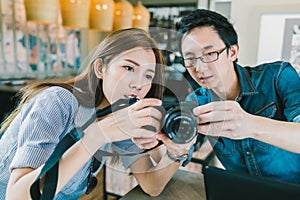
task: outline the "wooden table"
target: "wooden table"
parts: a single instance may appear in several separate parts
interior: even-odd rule
[[[156,199],[167,200],[165,199],[172,200],[184,199],[195,200],[206,200],[203,175],[183,170],[178,170],[176,173],[167,185],[163,192],[157,197],[152,197],[143,192],[141,188],[138,186],[126,194],[120,199],[125,200],[131,200],[135,199],[142,200],[149,200]]]

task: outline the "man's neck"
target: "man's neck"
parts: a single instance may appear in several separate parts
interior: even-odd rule
[[[234,80],[230,80],[230,82],[226,84],[225,83],[222,91],[218,90],[216,90],[212,89],[212,90],[216,96],[217,96],[221,99],[219,100],[234,100],[234,101],[239,97],[240,91],[241,90],[238,78],[236,72],[235,75],[232,77],[233,79]]]

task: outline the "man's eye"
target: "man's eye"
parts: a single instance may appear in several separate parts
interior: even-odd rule
[[[208,57],[206,56],[212,56],[216,53],[214,52],[210,52],[204,55],[204,56]]]
[[[124,68],[128,71],[134,71],[134,67],[130,66],[124,66]]]

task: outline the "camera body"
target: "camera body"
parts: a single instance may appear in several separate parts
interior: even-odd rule
[[[156,106],[155,108],[159,110],[163,114],[161,122],[162,132],[168,136],[173,142],[181,144],[187,143],[191,141],[197,134],[197,121],[195,117],[192,112],[193,108],[197,106],[197,102],[163,102],[162,106]],[[126,98],[124,99],[120,99],[111,105],[103,109],[96,111],[97,119],[113,112],[129,106],[138,101],[140,99],[132,98]],[[145,129],[156,131],[153,127],[149,127],[145,127]]]

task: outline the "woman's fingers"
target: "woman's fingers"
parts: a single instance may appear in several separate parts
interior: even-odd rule
[[[160,121],[162,117],[162,113],[157,109],[154,107],[148,107],[141,110],[135,111],[134,112],[132,111],[131,113],[135,120],[140,123],[141,126],[147,125],[144,123],[151,123],[154,121],[152,120]]]
[[[196,136],[191,142],[182,144],[175,143],[169,138],[168,138],[166,134],[165,134],[162,133],[157,135],[157,139],[163,142],[167,148],[169,152],[173,155],[177,155],[179,156],[184,154],[188,152],[189,152],[190,147],[195,143],[196,139]]]
[[[136,138],[132,138],[132,141],[141,149],[149,149],[155,147],[158,143],[158,139],[157,141],[156,137],[145,138],[141,137],[140,138],[134,137]]]
[[[147,99],[142,99],[130,106],[133,110],[140,110],[145,108],[148,107],[160,106],[162,103],[162,101],[158,99],[152,98],[145,98]]]

